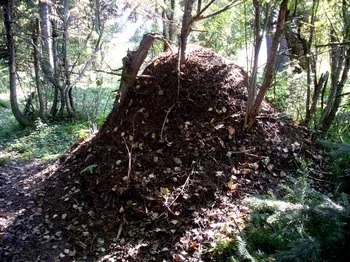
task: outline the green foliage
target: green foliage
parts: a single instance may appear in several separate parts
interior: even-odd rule
[[[6,151],[12,151],[17,153],[21,157],[26,159],[31,158],[40,158],[45,161],[50,161],[58,158],[67,151],[67,149],[77,141],[81,141],[90,137],[91,133],[95,132],[98,128],[102,126],[113,104],[114,97],[112,90],[117,84],[106,81],[105,83],[93,88],[74,88],[74,95],[77,100],[76,106],[77,114],[74,122],[60,121],[48,124],[43,123],[39,120],[35,121],[34,125],[25,129],[22,128],[13,117],[8,101],[2,99],[2,97],[8,97],[8,93],[1,94],[0,105],[5,104],[0,107],[0,145],[3,145]],[[5,162],[5,157],[1,156],[1,162]]]
[[[329,168],[330,170],[334,176],[334,178],[344,175],[345,171],[350,169],[350,143],[338,143],[327,140],[320,140],[316,143],[322,147],[328,152],[328,156],[330,157],[330,163]]]
[[[247,249],[246,242],[239,236],[237,236],[237,237],[231,240],[227,241],[222,241],[215,243],[215,247],[208,250],[207,254],[211,256],[211,261],[215,261],[219,262],[224,261],[230,262],[247,261],[257,261],[250,254]]]
[[[325,195],[311,188],[307,182],[308,165],[302,162],[300,172],[300,177],[290,180],[289,186],[283,186],[283,197],[279,200],[273,195],[262,197],[253,197],[246,200],[251,209],[249,222],[243,233],[234,240],[216,246],[215,252],[211,250],[213,257],[222,259],[219,261],[253,261],[340,261],[342,258],[342,252],[346,247],[344,240],[345,235],[344,228],[346,220],[350,213],[350,208],[348,196],[344,194],[335,202]],[[239,249],[238,241],[242,242],[246,248],[244,259]]]
[[[210,252],[211,256],[215,258],[213,261],[236,261],[231,258],[236,254],[236,250],[238,250],[238,241],[235,239],[228,241],[220,241],[216,243],[214,248],[209,249],[208,252],[209,254]]]
[[[0,110],[5,108],[5,109],[10,107],[9,102],[4,100],[0,99]]]
[[[346,107],[344,107],[340,110],[339,111],[336,116],[329,131],[328,130],[327,136],[328,138],[337,141],[342,141],[340,142],[350,143],[350,106]]]
[[[80,173],[80,175],[89,174],[93,174],[94,170],[97,166],[96,164],[91,164],[93,165],[90,165],[84,168]]]
[[[5,152],[0,152],[0,166],[3,165],[8,162],[11,156],[9,153]]]
[[[118,83],[110,83],[110,86],[92,87],[87,88],[83,87],[78,87],[74,89],[74,95],[76,99],[76,106],[77,110],[76,114],[76,118],[82,121],[89,121],[93,123],[97,123],[101,124],[101,115],[105,115],[109,113],[112,108],[115,97],[113,92]]]
[[[276,72],[274,83],[272,87],[268,91],[266,96],[268,100],[276,106],[287,114],[293,116],[294,119],[298,121],[302,121],[305,115],[306,79],[306,72],[296,73],[295,70],[295,64],[291,63],[290,65],[286,66],[284,70],[280,72]]]
[[[8,151],[13,151],[18,153],[23,159],[36,158],[40,158],[45,161],[55,160],[67,151],[67,149],[79,139],[84,139],[88,136],[86,134],[88,131],[85,123],[77,123],[73,124],[65,123],[57,123],[53,125],[48,125],[43,123],[39,120],[37,120],[34,127],[29,127],[23,130],[19,129],[15,130],[13,126],[14,133],[2,141]]]
[[[202,31],[197,36],[200,45],[210,48],[214,51],[231,58],[237,51],[245,45],[246,36],[245,35],[247,29],[247,39],[250,43],[250,36],[252,32],[251,26],[244,27],[249,23],[249,14],[246,22],[244,13],[244,5],[239,5],[214,17],[210,19],[203,20],[201,23]],[[213,4],[210,12],[214,13],[224,7],[228,3],[218,1],[218,3]],[[251,12],[250,4],[246,4],[247,12]]]
[[[9,140],[15,137],[16,135],[17,134],[21,132],[23,128],[20,126],[14,118],[10,109],[8,108],[0,108],[0,144],[4,143],[7,140]]]

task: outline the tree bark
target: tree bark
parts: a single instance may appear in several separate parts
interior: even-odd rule
[[[256,94],[256,83],[258,68],[258,64],[261,45],[263,37],[261,30],[260,20],[261,14],[260,15],[261,7],[260,2],[257,0],[253,0],[254,10],[254,50],[253,67],[249,81],[248,88],[247,110],[247,113],[251,111],[253,107]],[[245,125],[247,125],[248,121],[248,114],[246,114],[245,121]]]
[[[156,36],[152,34],[145,34],[137,50],[133,51],[128,51],[127,55],[123,59],[123,67],[119,91],[120,97],[119,95],[119,100],[115,100],[113,111],[118,109],[123,103],[127,94],[128,94],[130,88],[134,86],[136,79],[137,74],[148,53],[149,49],[151,48]]]
[[[253,125],[260,109],[261,104],[265,96],[266,92],[270,86],[272,82],[273,77],[275,70],[275,65],[276,57],[278,46],[284,27],[287,9],[288,4],[288,0],[283,0],[280,6],[280,8],[277,23],[276,31],[274,35],[273,40],[270,57],[268,57],[265,73],[264,81],[258,93],[253,106],[251,110],[247,112],[247,119],[245,127],[248,132]]]
[[[340,76],[340,71],[343,64],[338,64],[339,66],[335,70],[333,77],[331,79],[331,90],[327,104],[321,119],[321,130],[323,134],[327,133],[333,121],[341,103],[342,99],[341,95],[343,91],[346,81],[347,81],[350,68],[350,48],[347,48],[346,53],[347,53],[345,58],[343,70]],[[336,78],[337,74],[340,77]],[[342,59],[339,56],[338,59]],[[339,78],[339,83],[338,81]]]
[[[318,7],[318,0],[314,0],[313,2],[311,18],[309,38],[307,43],[306,54],[307,77],[307,94],[305,108],[306,109],[305,116],[305,125],[309,127],[311,122],[311,118],[314,117],[310,114],[312,113],[310,109],[311,96],[312,74],[315,70],[314,71],[315,66],[312,62],[312,58],[311,49],[313,39],[315,18]],[[316,86],[316,83],[313,85]]]
[[[15,118],[21,125],[26,126],[30,125],[30,121],[29,117],[22,113],[19,107],[17,93],[16,79],[17,74],[16,67],[16,55],[14,39],[13,30],[13,20],[14,0],[9,0],[6,6],[3,6],[4,16],[4,26],[6,30],[6,34],[7,46],[9,53],[9,71],[10,93],[10,100],[12,112]]]
[[[192,13],[193,7],[195,0],[185,0],[184,3],[184,12],[183,16],[182,23],[180,38],[180,64],[183,64],[185,60],[186,51],[187,45],[187,39],[189,35],[191,29],[192,21]]]
[[[38,96],[39,104],[39,117],[45,122],[47,121],[46,116],[46,104],[44,91],[42,86],[40,82],[40,66],[39,49],[40,43],[39,39],[40,33],[40,23],[38,18],[36,18],[33,27],[33,51],[35,78],[36,87]]]
[[[70,17],[69,17],[67,0],[64,0],[63,9],[63,49],[62,47],[63,54],[64,74],[64,78],[62,97],[64,97],[64,104],[65,102],[67,112],[69,117],[73,117],[74,115],[74,104],[71,90],[72,88],[70,78],[70,73],[69,69],[70,67],[68,55],[69,37],[69,32],[68,30]],[[99,1],[96,1],[96,4],[99,9]],[[100,23],[99,19],[97,19],[99,28],[100,28]]]
[[[42,49],[42,68],[46,76],[51,79],[53,76],[53,72],[54,62],[52,46],[52,40],[50,16],[50,9],[49,4],[47,0],[40,0],[39,3],[39,11],[41,27]]]
[[[326,85],[327,85],[329,74],[328,70],[325,74],[321,74],[321,75],[317,83],[315,83],[314,91],[312,99],[311,106],[309,111],[310,117],[309,122],[310,123],[306,122],[308,126],[309,125],[313,122],[314,119],[317,106],[317,103],[321,95],[322,89],[323,91]]]
[[[53,72],[54,74],[52,80],[52,87],[54,94],[54,95],[50,112],[51,117],[54,119],[57,117],[59,110],[59,97],[60,91],[59,80],[60,78],[59,73],[59,69],[58,48],[58,32],[56,22],[53,22],[52,25],[53,34],[52,45],[52,51],[54,60],[53,67]]]

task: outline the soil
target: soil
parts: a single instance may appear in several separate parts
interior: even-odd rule
[[[267,102],[263,102],[260,114],[252,130],[247,134],[243,128],[247,94],[247,75],[243,69],[211,52],[201,50],[190,53],[179,78],[176,71],[177,56],[167,54],[157,58],[148,65],[134,87],[128,92],[124,105],[114,109],[99,132],[87,141],[78,143],[58,162],[45,168],[39,163],[17,163],[0,166],[1,179],[0,212],[1,240],[0,261],[197,261],[210,260],[205,254],[215,241],[230,238],[243,230],[249,210],[244,201],[246,197],[273,191],[278,194],[280,185],[285,183],[298,172],[300,157],[311,158],[314,165],[308,176],[315,187],[324,187],[322,172],[311,171],[323,168],[322,156],[311,146],[307,132]]]

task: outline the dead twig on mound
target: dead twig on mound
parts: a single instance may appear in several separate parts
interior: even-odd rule
[[[132,148],[131,146],[131,150],[130,150],[124,137],[123,138],[128,154],[128,164],[127,181],[127,188],[129,188],[130,176],[131,176],[132,164]]]
[[[162,40],[168,45],[169,49],[173,52],[169,42],[166,41],[161,35],[153,33],[145,34],[137,50],[133,51],[128,51],[126,56],[122,60],[123,64],[121,76],[121,80],[119,90],[120,95],[118,100],[116,100],[114,105],[114,109],[117,109],[124,102],[125,98],[128,93],[130,88],[134,86],[137,76],[138,71],[146,58],[149,50],[153,45],[154,40]]]
[[[179,37],[179,41],[178,54],[177,69],[176,67],[177,75],[177,100],[179,103],[179,97],[181,85],[181,60],[180,58],[182,50],[181,43],[181,37]]]
[[[170,208],[176,201],[179,197],[179,196],[183,194],[185,187],[188,185],[190,178],[194,173],[195,171],[193,166],[192,169],[185,182],[181,187],[181,190],[174,199],[169,205],[165,205],[170,212],[174,214],[174,213]]]
[[[168,110],[166,114],[165,118],[163,122],[160,134],[160,141],[163,141],[163,134],[165,126],[165,124],[168,118],[168,116],[171,111],[175,105],[174,103]]]

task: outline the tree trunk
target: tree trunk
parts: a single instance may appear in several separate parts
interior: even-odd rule
[[[166,10],[163,10],[162,13],[162,34],[165,40],[166,39],[168,38],[167,34],[168,22],[166,12]],[[163,50],[164,52],[167,51],[168,47],[164,41],[163,46]]]
[[[58,32],[56,23],[55,21],[52,25],[53,34],[52,45],[53,59],[54,57],[53,69],[54,75],[52,79],[53,79],[52,86],[54,95],[50,112],[51,117],[54,119],[57,117],[59,110],[59,98],[60,90],[59,81],[60,77],[59,73],[59,69],[58,48]]]
[[[168,26],[168,39],[171,43],[172,42],[175,40],[175,7],[175,0],[170,0],[171,2],[170,10],[170,14],[168,20],[169,21]]]
[[[327,133],[334,119],[342,100],[342,94],[346,81],[347,81],[350,68],[350,47],[347,48],[343,47],[330,47],[333,49],[338,49],[338,53],[334,50],[332,53],[337,56],[331,58],[333,61],[331,68],[332,72],[331,73],[331,89],[326,107],[322,116],[321,121],[321,130],[323,134]],[[344,68],[341,73],[342,66]]]
[[[314,71],[315,66],[312,62],[312,58],[311,49],[313,39],[314,29],[315,18],[318,7],[318,0],[314,0],[313,2],[311,20],[310,25],[310,29],[309,38],[307,43],[306,54],[307,78],[307,94],[305,108],[306,109],[305,116],[305,123],[307,127],[309,127],[311,122],[312,117],[310,108],[311,96],[312,74],[315,70]],[[316,83],[314,83],[314,86],[316,86]]]
[[[274,35],[271,50],[271,54],[269,58],[268,56],[266,67],[264,81],[262,85],[254,102],[254,104],[251,110],[247,112],[247,119],[245,127],[248,132],[253,125],[260,109],[261,104],[265,96],[266,92],[270,86],[272,82],[273,76],[275,72],[275,67],[276,57],[278,46],[284,27],[287,9],[288,4],[288,0],[283,0],[280,6],[280,8],[277,23],[276,31]]]
[[[185,60],[186,51],[187,45],[187,39],[189,35],[191,27],[192,21],[192,14],[193,6],[195,1],[193,0],[185,0],[184,3],[184,12],[183,16],[182,23],[180,38],[180,64],[183,64]]]
[[[46,104],[44,92],[43,88],[40,82],[40,67],[39,48],[40,44],[39,40],[40,32],[40,23],[38,18],[36,18],[33,27],[33,46],[34,44],[33,51],[34,64],[35,76],[35,80],[38,97],[39,103],[39,117],[45,122],[47,121],[46,116]]]
[[[6,6],[3,7],[4,15],[4,26],[6,30],[6,34],[7,46],[9,53],[9,71],[10,93],[10,100],[12,112],[14,116],[19,123],[24,126],[28,126],[30,123],[29,117],[22,113],[19,107],[17,93],[16,78],[17,74],[16,67],[16,56],[14,39],[13,32],[13,20],[14,0],[9,0]]]
[[[68,11],[68,5],[67,0],[64,0],[63,9],[63,46],[62,50],[63,54],[64,74],[64,81],[62,89],[63,89],[62,96],[66,105],[66,109],[69,117],[73,117],[75,115],[74,114],[73,110],[74,106],[72,106],[73,102],[73,97],[69,96],[71,88],[70,75],[70,73],[69,68],[70,68],[68,56],[68,47],[69,43],[68,41],[69,37],[68,33],[69,21],[70,19]],[[96,3],[99,8],[99,1],[96,1]],[[99,18],[98,21],[98,26],[100,26]],[[99,30],[100,27],[97,29],[95,30]]]
[[[39,11],[41,26],[42,49],[42,68],[46,77],[51,81],[52,81],[53,73],[54,61],[53,57],[52,44],[52,39],[50,17],[49,18],[50,13],[49,4],[47,0],[40,0],[39,3]]]
[[[175,14],[175,4],[176,6],[175,0],[170,0],[170,6],[167,6],[169,7],[163,9],[162,15],[163,23],[163,38],[171,42],[174,42],[175,34],[175,20],[174,22]],[[169,47],[165,41],[164,44],[164,51],[168,50]],[[168,5],[167,4],[168,0],[164,0],[164,4]]]
[[[258,62],[261,45],[263,37],[261,30],[260,21],[260,17],[261,17],[260,13],[261,9],[260,2],[257,0],[253,0],[254,10],[255,15],[254,16],[254,50],[253,67],[250,78],[248,86],[247,112],[251,111],[253,107],[256,94],[256,84],[258,68]],[[248,114],[246,114],[245,121],[245,125],[247,125],[248,121]]]
[[[321,74],[321,75],[317,83],[315,83],[314,87],[314,91],[312,99],[311,106],[309,112],[310,116],[309,123],[307,121],[306,124],[309,125],[313,122],[314,119],[317,106],[317,103],[321,95],[322,90],[324,90],[326,85],[327,85],[329,74],[328,70],[325,74]]]
[[[120,105],[122,105],[129,90],[135,83],[137,74],[148,53],[149,49],[151,48],[153,43],[155,39],[155,36],[151,34],[145,34],[137,50],[135,51],[129,51],[123,59],[123,68],[121,78],[120,86],[119,91],[120,89],[120,95],[119,100],[115,100],[113,111],[118,109]]]

